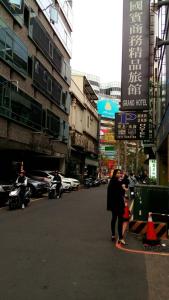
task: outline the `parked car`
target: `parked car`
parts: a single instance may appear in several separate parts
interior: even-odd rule
[[[0,205],[4,205],[8,200],[9,192],[11,191],[12,187],[12,182],[8,181],[0,180]]]
[[[49,172],[51,171],[36,170],[32,170],[28,172],[27,175],[29,178],[40,181],[43,182],[41,181],[45,182],[50,183],[51,179],[52,181],[53,175]]]
[[[54,176],[53,173],[53,171],[43,170],[33,170],[29,172],[28,173],[30,178],[35,180],[39,180],[39,181],[48,183],[49,184],[52,180]],[[70,180],[67,180],[67,178],[61,178],[62,180],[62,187],[61,185],[62,192],[69,191],[71,190],[71,184]]]
[[[59,172],[60,178],[61,176],[62,183],[69,183],[70,185],[70,189],[73,190],[77,189],[78,188],[80,184],[79,180],[78,180],[74,178],[65,177],[64,175]],[[49,171],[49,174],[54,175],[54,171]]]
[[[41,196],[48,191],[49,185],[49,183],[45,181],[41,181],[29,178],[28,179],[28,187],[30,187],[30,189],[31,197],[40,196]]]
[[[70,183],[71,187],[73,190],[78,189],[78,188],[80,185],[80,181],[74,178],[69,178],[68,176],[68,178],[63,176],[63,175],[59,173],[59,174],[61,177],[62,181],[66,181]]]

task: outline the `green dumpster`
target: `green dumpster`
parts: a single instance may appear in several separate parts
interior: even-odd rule
[[[133,212],[133,216],[134,220],[146,221],[148,217],[148,213],[150,212],[154,213],[153,216],[153,221],[157,221],[165,222],[169,223],[169,216],[165,216],[169,214],[169,187],[165,186],[155,185],[137,185],[136,188],[136,196],[134,202]]]

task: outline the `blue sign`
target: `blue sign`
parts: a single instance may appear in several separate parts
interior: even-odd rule
[[[103,98],[105,99],[99,99],[97,102],[97,108],[98,114],[102,116],[103,117],[108,118],[115,119],[115,113],[119,112],[119,104],[118,100],[114,99],[107,99]]]

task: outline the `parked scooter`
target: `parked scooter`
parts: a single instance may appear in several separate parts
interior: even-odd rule
[[[57,181],[51,181],[50,184],[48,191],[48,199],[53,199],[60,198],[61,196],[61,186],[59,189],[58,186],[59,182]]]
[[[20,196],[21,188],[22,184],[21,183],[17,183],[15,184],[14,184],[10,192],[9,191],[9,196],[8,205],[10,210],[18,208],[21,208],[22,206],[22,202]],[[26,187],[24,197],[24,205],[27,206],[30,201],[31,192],[29,187]]]
[[[102,181],[98,178],[96,178],[93,182],[93,186],[96,187],[96,186],[100,186],[101,182]]]
[[[84,187],[89,188],[94,186],[94,181],[92,177],[87,177],[89,178],[85,178],[84,181]]]

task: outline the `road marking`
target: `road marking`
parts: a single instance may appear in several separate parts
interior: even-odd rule
[[[39,201],[45,198],[43,197],[39,198],[37,198],[30,201],[30,203]]]
[[[36,202],[44,199],[44,197],[40,197],[42,198],[37,198],[30,201],[30,205],[32,202]],[[3,207],[0,207],[0,210],[4,210],[9,206],[7,205]]]
[[[118,248],[120,250],[130,253],[140,254],[151,255],[167,256],[169,256],[169,253],[164,253],[164,252],[162,253],[151,251],[148,252],[143,250],[129,249],[125,247],[127,246],[123,246],[117,242],[116,243],[116,248]]]

